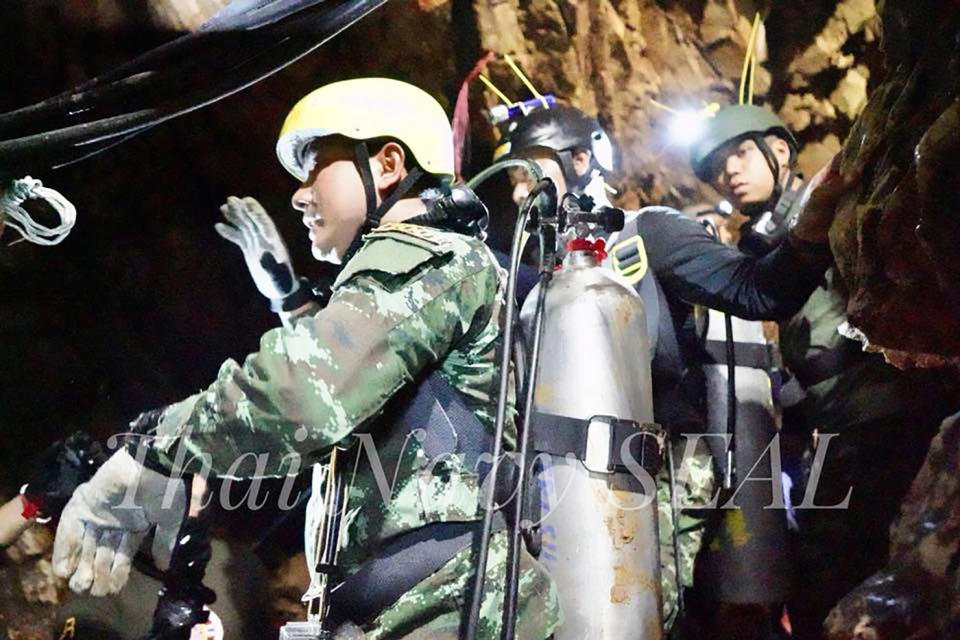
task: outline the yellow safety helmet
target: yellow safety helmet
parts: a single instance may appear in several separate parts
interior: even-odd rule
[[[401,81],[385,78],[361,78],[328,84],[309,93],[294,106],[285,120],[277,142],[277,155],[282,165],[302,183],[310,170],[305,152],[307,145],[315,139],[331,135],[340,135],[360,141],[385,137],[393,138],[406,145],[423,171],[434,175],[454,177],[454,157],[451,126],[443,109],[435,99],[420,88]]]

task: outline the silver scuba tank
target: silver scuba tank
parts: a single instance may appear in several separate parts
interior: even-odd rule
[[[558,586],[565,622],[554,636],[559,640],[659,640],[662,636],[660,578],[655,475],[661,459],[663,433],[653,422],[649,343],[642,300],[629,283],[600,264],[592,251],[569,251],[546,292],[540,365],[535,393],[531,433],[538,464],[533,469],[540,490],[542,551],[540,557]],[[520,315],[529,341],[538,288],[529,295]],[[643,456],[618,454],[626,436],[642,442]],[[543,446],[543,439],[565,441],[572,455],[562,455],[564,447]],[[640,462],[643,468],[623,463],[628,457]]]
[[[787,599],[791,573],[786,543],[787,523],[784,508],[769,508],[783,504],[779,464],[772,464],[771,455],[778,456],[779,451],[766,452],[778,431],[770,379],[771,353],[760,322],[731,317],[731,327],[735,358],[734,379],[736,400],[733,492],[735,508],[723,509],[721,522],[715,539],[704,552],[703,561],[714,591],[721,602],[736,604],[780,603]],[[715,364],[705,364],[708,431],[722,435],[728,428],[728,369],[726,355],[727,332],[723,313],[710,309],[707,316],[706,350]],[[728,455],[721,438],[709,437],[708,441],[721,470],[725,469]]]

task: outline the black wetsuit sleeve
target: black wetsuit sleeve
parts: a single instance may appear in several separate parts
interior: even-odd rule
[[[645,245],[650,267],[656,275],[668,298],[678,298],[692,304],[700,304],[746,319],[786,319],[797,312],[820,282],[831,261],[830,247],[801,241],[790,234],[778,248],[763,257],[753,257],[718,242],[697,222],[672,209],[661,207],[642,209],[638,219],[638,229]]]

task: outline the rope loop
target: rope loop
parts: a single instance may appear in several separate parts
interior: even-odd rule
[[[5,223],[20,233],[24,239],[39,245],[49,246],[59,244],[71,232],[76,220],[76,207],[61,194],[52,188],[44,187],[40,180],[28,176],[11,182],[0,194],[0,224]],[[60,219],[60,225],[47,227],[34,220],[22,206],[24,202],[31,199],[43,200],[56,211]]]

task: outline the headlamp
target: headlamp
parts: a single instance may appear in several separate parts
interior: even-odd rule
[[[672,141],[677,144],[687,147],[700,137],[704,130],[704,118],[698,111],[692,110],[682,110],[674,113],[669,124],[669,134]]]

